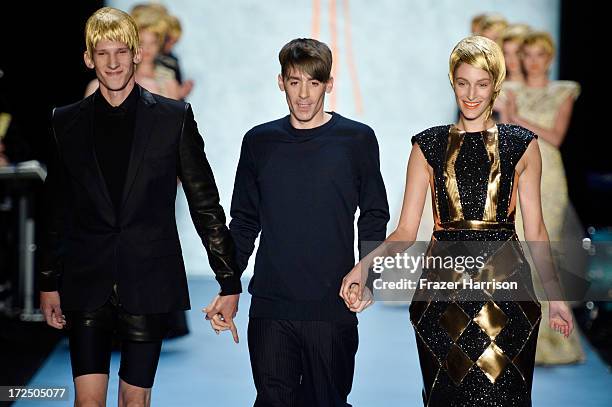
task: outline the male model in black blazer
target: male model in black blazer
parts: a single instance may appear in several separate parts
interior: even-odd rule
[[[41,307],[50,326],[58,328],[68,327],[77,405],[105,405],[110,359],[110,340],[114,330],[122,337],[119,402],[121,406],[135,402],[148,405],[163,338],[171,313],[190,308],[185,271],[175,219],[176,179],[181,179],[193,221],[207,251],[210,264],[221,287],[221,293],[210,306],[218,323],[232,327],[241,285],[233,259],[234,247],[228,231],[213,174],[204,153],[204,143],[198,131],[190,105],[152,94],[135,83],[134,70],[141,57],[136,26],[131,16],[119,10],[106,7],[93,14],[87,22],[85,62],[88,67],[95,70],[99,83],[99,90],[80,102],[54,110],[52,126],[56,149],[49,164],[46,185],[48,230],[41,271]]]

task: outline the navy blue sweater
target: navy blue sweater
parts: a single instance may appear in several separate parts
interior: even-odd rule
[[[357,207],[361,210],[358,222],[359,241],[381,241],[385,239],[389,214],[385,188],[379,167],[379,150],[374,132],[370,127],[333,113],[328,123],[313,129],[302,130],[293,128],[288,117],[254,127],[244,136],[235,182],[231,207],[230,231],[235,242],[237,262],[241,272],[245,270],[256,239],[261,230],[260,241],[249,291],[252,295],[250,317],[295,320],[357,321],[354,313],[350,312],[338,295],[342,279],[354,265],[354,220]]]

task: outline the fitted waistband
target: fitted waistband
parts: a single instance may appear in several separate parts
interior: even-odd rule
[[[512,231],[515,231],[515,224],[512,222],[496,222],[477,220],[467,220],[464,219],[460,220],[446,222],[442,222],[436,225],[433,231],[448,230],[481,230],[500,229]],[[435,228],[439,226],[441,228]]]

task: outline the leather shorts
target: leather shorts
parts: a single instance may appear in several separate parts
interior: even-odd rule
[[[69,330],[75,327],[94,327],[113,332],[117,334],[119,339],[129,341],[161,341],[166,335],[169,328],[170,313],[140,315],[128,313],[123,307],[118,296],[116,284],[107,302],[101,307],[92,311],[72,311],[66,313],[67,330]]]

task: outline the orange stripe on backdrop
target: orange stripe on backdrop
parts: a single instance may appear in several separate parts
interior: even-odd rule
[[[320,0],[313,0],[312,3],[313,15],[311,33],[311,38],[316,39],[320,39],[320,33],[321,11],[321,4]]]
[[[354,61],[352,45],[350,9],[349,6],[349,0],[343,0],[344,27],[345,29],[344,34],[346,46],[347,63],[352,85],[352,91],[355,104],[356,113],[360,116],[363,112],[363,103],[359,83],[356,66]]]
[[[332,76],[334,79],[334,90],[330,95],[330,104],[329,108],[332,112],[336,110],[336,103],[337,99],[336,96],[338,89],[339,79],[337,75],[339,63],[338,56],[338,44],[337,21],[337,9],[335,0],[329,0],[329,17],[331,44],[331,48],[333,61],[332,68]]]

